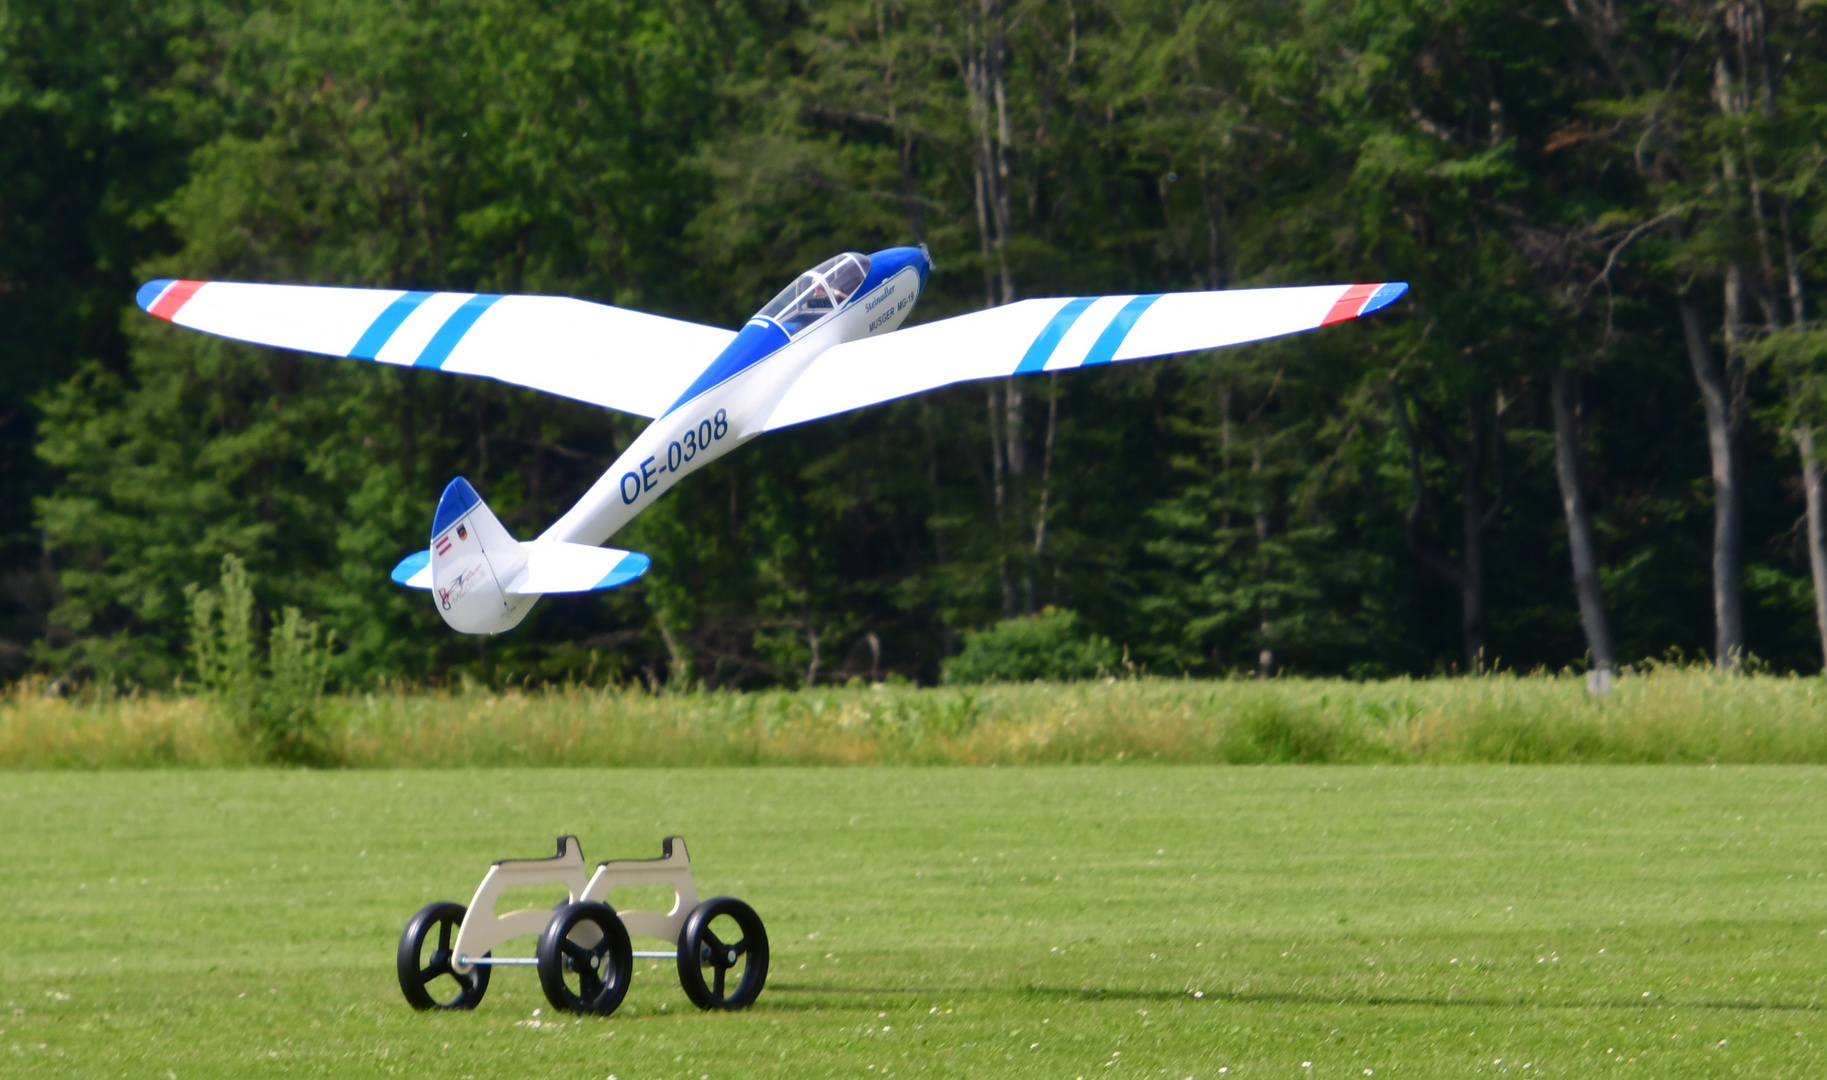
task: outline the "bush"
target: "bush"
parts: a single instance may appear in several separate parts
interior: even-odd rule
[[[1095,678],[1115,667],[1121,656],[1109,639],[1087,632],[1074,612],[1047,607],[1034,616],[1005,620],[986,630],[967,634],[960,654],[943,662],[942,676],[946,683],[1061,681]]]
[[[232,554],[224,557],[219,591],[204,590],[193,584],[186,591],[190,611],[191,651],[200,684],[262,758],[276,762],[318,765],[330,763],[321,711],[333,635],[325,634],[294,607],[284,607],[268,639],[264,665],[256,652],[253,591],[243,562]]]

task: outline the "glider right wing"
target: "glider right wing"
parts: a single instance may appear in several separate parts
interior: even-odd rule
[[[483,376],[649,418],[660,415],[735,336],[735,332],[565,297],[476,294],[218,282],[158,280],[142,286],[136,300],[145,311],[176,324],[233,339],[313,353]]]
[[[820,355],[788,390],[765,425],[772,430],[961,381],[1076,368],[1217,348],[1306,330],[1371,313],[1391,303],[1406,291],[1406,283],[1367,284],[1027,300],[837,345]]]

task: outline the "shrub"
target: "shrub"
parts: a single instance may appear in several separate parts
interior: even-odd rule
[[[1094,678],[1115,667],[1121,656],[1109,639],[1085,631],[1075,612],[1047,607],[1036,615],[1005,620],[984,631],[968,633],[960,654],[943,662],[942,676],[946,683],[1023,682],[1040,680],[1063,681]]]
[[[257,654],[252,587],[243,562],[233,554],[224,557],[218,592],[192,585],[186,591],[189,605],[192,659],[204,690],[263,759],[277,762],[319,765],[330,763],[321,710],[333,638],[291,606],[283,608],[268,638],[264,665]]]

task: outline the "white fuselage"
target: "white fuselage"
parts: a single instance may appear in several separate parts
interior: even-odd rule
[[[921,291],[920,274],[908,266],[868,293],[857,296],[770,355],[671,410],[647,427],[572,509],[545,531],[538,539],[590,545],[602,545],[682,478],[760,434],[788,388],[821,353],[838,344],[894,331],[905,321]]]

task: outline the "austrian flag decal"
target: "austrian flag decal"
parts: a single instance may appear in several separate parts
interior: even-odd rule
[[[436,543],[436,553],[440,556],[446,555],[451,548],[452,544],[448,534],[438,539]]]

